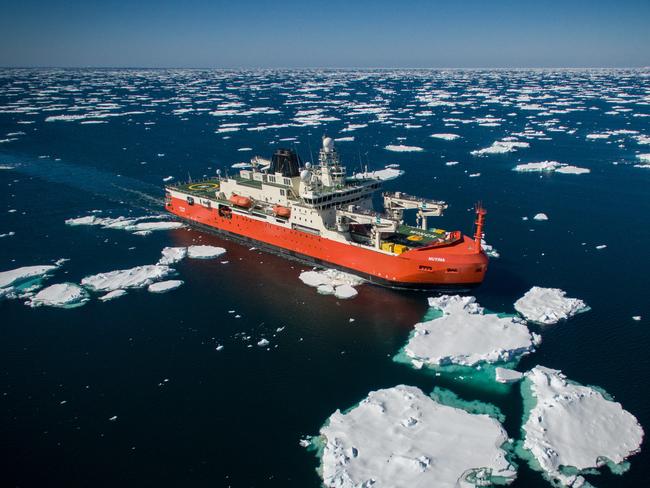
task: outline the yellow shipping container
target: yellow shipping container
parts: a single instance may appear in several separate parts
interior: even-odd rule
[[[393,251],[398,254],[400,254],[408,250],[408,247],[404,245],[400,244],[395,244],[394,247]]]
[[[381,245],[381,249],[384,251],[389,252],[393,252],[393,248],[394,244],[390,242],[383,242]]]

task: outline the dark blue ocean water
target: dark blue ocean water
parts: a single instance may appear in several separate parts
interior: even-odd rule
[[[354,139],[337,145],[349,169],[399,164],[406,174],[385,187],[450,201],[450,209],[435,226],[472,232],[472,203],[481,199],[489,211],[485,239],[502,254],[491,262],[486,281],[474,294],[491,311],[513,312],[512,303],[533,285],[559,287],[590,304],[591,311],[543,330],[540,350],[520,363],[521,370],[540,364],[561,370],[572,380],[603,387],[650,429],[650,409],[646,383],[649,375],[650,170],[636,167],[638,153],[650,153],[641,136],[650,136],[650,72],[640,71],[381,71],[7,70],[0,71],[0,167],[0,217],[0,242],[0,271],[70,258],[48,282],[78,281],[86,275],[156,262],[163,246],[205,243],[227,247],[227,262],[186,260],[176,266],[183,287],[162,296],[138,289],[111,303],[94,300],[77,309],[28,308],[19,300],[0,301],[0,445],[2,486],[319,486],[315,457],[297,444],[302,436],[314,434],[332,412],[352,406],[372,390],[407,383],[431,392],[435,385],[448,387],[464,398],[493,402],[505,412],[508,434],[518,439],[521,407],[518,389],[483,390],[459,379],[435,378],[391,361],[415,323],[426,313],[426,294],[363,286],[350,302],[320,295],[297,280],[302,265],[197,231],[181,229],[140,237],[122,231],[66,226],[63,221],[100,209],[104,215],[141,215],[161,211],[163,177],[197,178],[258,154],[268,157],[277,146],[295,147],[309,161],[323,134]],[[644,486],[650,478],[650,452],[646,449],[631,459],[631,470],[621,477],[606,474],[588,478],[598,486]],[[512,172],[516,164],[552,160],[591,169],[585,176]],[[515,152],[478,157],[469,154],[509,135],[531,144]],[[522,463],[515,487],[543,487],[548,483]],[[383,149],[391,143],[422,147],[423,151],[396,153]],[[247,346],[263,336],[272,341],[270,350]],[[451,142],[430,137],[434,133],[454,133],[463,137]],[[550,216],[547,222],[524,221],[540,211]],[[225,126],[240,130],[216,133]],[[343,132],[351,124],[365,126]]]

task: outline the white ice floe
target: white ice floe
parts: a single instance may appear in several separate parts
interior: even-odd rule
[[[328,269],[321,271],[307,271],[300,274],[299,279],[308,286],[316,287],[319,294],[334,295],[338,298],[343,299],[353,298],[358,293],[354,287],[364,283],[363,279],[351,274],[332,269]]]
[[[497,382],[504,383],[513,383],[518,381],[525,375],[522,373],[508,368],[496,367],[495,370],[495,378]]]
[[[556,173],[576,175],[587,174],[591,172],[590,169],[586,168],[579,167],[571,165],[566,165],[561,167],[560,167],[555,170]]]
[[[562,320],[568,319],[578,313],[588,311],[589,307],[581,300],[576,298],[566,298],[566,291],[556,288],[546,288],[534,286],[522,297],[514,303],[515,310],[521,314],[526,320],[541,324],[554,324]]]
[[[387,168],[380,170],[356,173],[351,177],[358,180],[371,179],[377,179],[385,181],[391,180],[399,177],[404,174],[404,171],[402,170],[387,167]]]
[[[633,166],[640,168],[650,169],[650,153],[645,153],[647,154],[637,154],[637,159],[639,159],[642,163],[643,164],[638,164]]]
[[[148,291],[154,293],[164,293],[173,290],[182,286],[184,282],[181,280],[167,280],[153,283],[148,286]]]
[[[634,416],[622,408],[621,404],[608,398],[597,389],[571,382],[559,371],[537,365],[525,375],[522,391],[529,409],[524,415],[527,419],[522,428],[525,435],[523,447],[530,452],[549,480],[557,484],[575,487],[584,485],[585,481],[578,471],[594,469],[610,463],[610,468],[620,465],[630,456],[638,452],[644,435],[643,430]],[[617,468],[616,472],[625,471],[624,465]]]
[[[141,288],[147,286],[156,281],[160,281],[174,272],[172,268],[162,265],[145,265],[127,269],[114,271],[88,276],[82,279],[81,284],[85,287],[97,292],[106,292],[129,288]]]
[[[541,340],[539,336],[530,332],[523,321],[519,318],[486,313],[473,296],[444,295],[429,298],[429,305],[442,312],[442,316],[426,322],[418,323],[404,348],[404,352],[414,367],[456,365],[472,366],[482,363],[502,363],[518,359],[522,356],[533,352]]]
[[[164,230],[170,230],[177,229],[185,227],[185,223],[170,221],[168,222],[142,222],[132,225],[126,226],[125,229],[130,232],[139,233]]]
[[[106,217],[101,217],[94,215],[89,215],[83,217],[68,219],[65,222],[66,225],[75,226],[84,225],[95,226],[99,226],[105,229],[119,229],[143,235],[146,235],[152,231],[169,230],[185,227],[183,223],[171,221],[150,221],[154,219],[167,218],[163,215],[157,215],[138,217],[118,217],[114,218]]]
[[[444,140],[449,141],[455,140],[461,137],[460,135],[451,133],[438,133],[434,134],[430,134],[432,135],[430,137]]]
[[[399,145],[387,145],[384,149],[394,152],[421,152],[425,150],[421,147],[417,146]]]
[[[264,338],[263,338],[257,342],[257,345],[260,347],[265,347],[269,345],[270,344],[268,340]]]
[[[51,265],[41,265],[39,266],[28,266],[2,272],[0,272],[0,289],[18,285],[28,280],[35,278],[43,278],[49,273],[57,269],[57,266]]]
[[[100,296],[98,299],[102,301],[109,301],[118,298],[127,294],[126,290],[118,289],[119,290],[114,290],[109,292],[104,295]]]
[[[32,297],[26,304],[32,307],[43,306],[49,306],[65,308],[72,308],[80,306],[84,304],[89,300],[88,293],[81,287],[72,283],[61,283],[48,286],[41,290]]]
[[[158,262],[159,265],[165,265],[169,266],[178,262],[185,258],[187,255],[187,247],[166,247],[161,252],[162,256]]]
[[[226,249],[219,247],[207,245],[195,245],[187,247],[187,255],[189,258],[200,259],[210,259],[218,257],[226,253]]]
[[[523,172],[539,172],[546,171],[553,172],[563,164],[556,161],[542,161],[540,162],[535,162],[516,165],[513,169],[514,171]]]
[[[320,438],[324,444],[321,462],[321,472],[325,486],[335,488],[367,488],[372,487],[419,488],[487,486],[493,478],[499,478],[508,483],[515,479],[516,471],[507,459],[503,447],[509,438],[498,421],[486,415],[471,414],[464,410],[439,403],[414,386],[399,385],[392,388],[372,392],[354,408],[344,413],[338,410],[331,415],[320,431]]]
[[[544,213],[537,213],[533,218],[534,220],[539,221],[545,221],[549,220],[548,216]]]
[[[489,155],[494,154],[500,154],[512,152],[518,149],[523,148],[527,148],[531,145],[527,142],[509,141],[495,141],[491,146],[482,149],[471,151],[470,154],[477,156]]]
[[[5,298],[16,298],[21,294],[30,292],[40,288],[42,281],[49,277],[51,273],[58,268],[58,265],[40,265],[36,266],[30,266],[22,267],[11,270],[0,272],[0,299]]]

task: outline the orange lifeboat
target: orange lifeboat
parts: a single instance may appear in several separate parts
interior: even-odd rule
[[[273,211],[277,217],[289,218],[291,214],[291,209],[287,207],[277,205],[273,207]]]
[[[253,205],[252,204],[251,198],[234,194],[229,198],[229,202],[236,206],[245,208],[249,208]]]

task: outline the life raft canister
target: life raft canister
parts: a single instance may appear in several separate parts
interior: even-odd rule
[[[273,211],[275,215],[280,217],[289,218],[291,214],[291,209],[287,207],[279,205],[277,205],[273,207]]]
[[[251,198],[234,194],[229,198],[230,203],[231,203],[236,206],[246,208],[250,208],[252,204]]]

